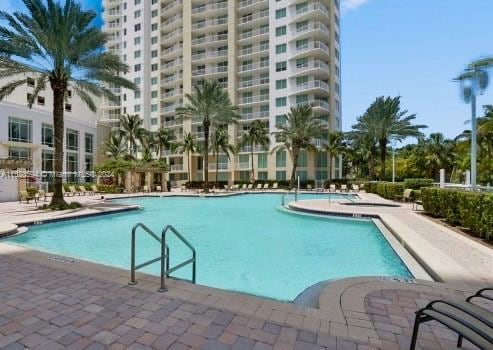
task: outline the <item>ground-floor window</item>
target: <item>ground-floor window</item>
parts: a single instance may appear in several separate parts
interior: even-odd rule
[[[67,178],[67,182],[78,182],[78,173],[77,173],[79,169],[78,160],[78,153],[67,152],[66,157],[66,164]]]
[[[285,181],[286,179],[286,171],[276,171],[276,180],[279,181]]]
[[[219,172],[217,178],[218,181],[228,181],[228,173],[226,172]]]
[[[239,180],[242,181],[249,181],[250,179],[250,171],[240,171],[239,174]]]
[[[267,153],[260,153],[257,155],[258,159],[258,168],[262,168],[263,169],[267,168]]]
[[[299,176],[300,181],[305,182],[303,181],[307,181],[308,177],[307,175],[307,171],[297,171],[296,174],[297,179]]]
[[[53,171],[54,167],[54,152],[50,150],[42,150],[42,171]]]
[[[17,147],[10,147],[9,150],[9,158],[17,159],[21,159],[30,160],[31,158],[31,152],[29,148]]]
[[[93,169],[93,156],[91,155],[86,155],[85,158],[85,168],[86,172],[91,172]],[[90,176],[85,176],[85,182],[92,182],[93,180],[94,179]]]
[[[326,180],[328,177],[328,172],[325,170],[318,170],[316,173],[316,180]]]
[[[259,180],[263,181],[268,180],[268,172],[264,171],[259,171],[258,174],[258,180]]]

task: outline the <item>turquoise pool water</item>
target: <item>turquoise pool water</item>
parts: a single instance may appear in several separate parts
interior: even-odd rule
[[[5,241],[50,252],[128,269],[130,265],[130,249],[131,227],[139,221],[159,233],[166,224],[171,224],[195,246],[198,258],[197,271],[197,283],[209,286],[237,291],[284,300],[292,300],[306,288],[322,280],[367,275],[413,277],[379,231],[372,221],[312,217],[286,213],[279,210],[281,194],[250,194],[221,198],[144,198],[123,199],[118,202],[142,205],[144,210],[33,226],[24,234],[10,238]],[[159,256],[159,244],[143,233],[137,240],[137,263]],[[190,256],[189,251],[178,240],[170,239],[171,255],[171,265],[178,263]],[[176,273],[177,277],[190,278],[192,269],[188,267]],[[159,263],[147,267],[144,271],[159,275]],[[328,198],[315,195],[302,195],[299,199]]]

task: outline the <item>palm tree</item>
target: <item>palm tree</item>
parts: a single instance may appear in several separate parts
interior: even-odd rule
[[[241,147],[248,145],[250,146],[251,170],[251,179],[253,183],[255,180],[254,162],[253,158],[254,148],[257,144],[267,150],[270,143],[269,135],[265,123],[259,120],[254,120],[250,125],[248,131],[242,135],[239,145]]]
[[[370,179],[375,179],[375,162],[377,155],[377,134],[378,116],[375,114],[370,114],[367,112],[358,118],[356,124],[352,126],[353,131],[347,134],[353,143],[353,146],[356,150],[361,149],[367,151],[364,158],[368,161],[368,170]]]
[[[154,135],[155,139],[155,143],[158,148],[159,154],[159,158],[162,158],[162,155],[163,149],[175,149],[176,146],[175,141],[176,138],[174,134],[170,129],[166,129],[161,127]]]
[[[441,168],[442,169],[451,170],[452,164],[452,144],[440,133],[432,133],[429,137],[424,143],[424,152],[425,150],[424,164],[427,176],[435,179]]]
[[[216,177],[215,181],[218,182],[218,169],[219,171],[218,158],[220,153],[225,153],[230,160],[230,153],[235,153],[235,146],[229,143],[229,136],[226,128],[217,128],[213,134],[211,141],[210,148],[214,157],[216,158]]]
[[[400,96],[393,98],[389,97],[385,98],[383,96],[377,98],[368,109],[362,118],[367,119],[364,124],[370,127],[371,132],[375,133],[375,137],[380,150],[381,169],[381,177],[385,178],[387,146],[390,141],[394,140],[401,141],[408,137],[418,137],[423,135],[419,130],[428,126],[424,125],[414,125],[410,123],[416,118],[415,114],[408,115],[408,110],[401,110]]]
[[[189,132],[184,134],[183,142],[179,144],[178,145],[178,150],[180,154],[185,153],[186,153],[188,164],[188,180],[190,183],[191,179],[191,154],[192,154],[198,151],[198,144],[197,144],[195,135],[193,133]]]
[[[109,36],[91,24],[96,16],[96,12],[83,10],[75,0],[66,0],[64,6],[54,1],[48,1],[48,6],[41,0],[22,0],[27,11],[14,13],[0,12],[0,17],[7,23],[0,26],[0,79],[15,78],[0,88],[0,101],[6,98],[17,88],[27,83],[29,76],[36,76],[36,87],[33,91],[27,104],[31,108],[40,91],[44,89],[48,82],[53,94],[54,156],[54,172],[61,174],[63,170],[64,110],[64,101],[70,88],[93,112],[97,109],[92,97],[105,97],[113,101],[119,100],[103,83],[136,90],[135,84],[119,75],[128,72],[128,66],[120,61],[120,57],[103,50]],[[55,175],[54,192],[50,206],[66,206],[62,191],[62,177]]]
[[[272,150],[271,153],[281,149],[284,149],[288,151],[292,161],[292,170],[290,180],[290,188],[295,187],[295,177],[299,155],[301,150],[304,149],[316,151],[316,147],[312,144],[312,140],[321,136],[325,130],[319,119],[314,116],[312,109],[309,105],[302,105],[295,107],[291,107],[290,111],[286,116],[286,123],[282,125],[277,125],[278,131],[272,133],[276,138],[277,142],[281,143]]]
[[[233,106],[227,92],[221,87],[217,81],[203,81],[194,85],[194,93],[186,95],[188,103],[183,106],[176,109],[176,115],[178,119],[187,118],[198,118],[202,120],[202,124],[204,131],[204,146],[202,150],[203,154],[205,176],[204,177],[204,191],[208,193],[208,163],[209,141],[210,132],[211,128],[218,128],[222,126],[228,125],[236,122],[239,117],[236,113],[236,107]]]
[[[344,134],[340,131],[331,131],[328,135],[327,143],[324,145],[323,149],[328,152],[329,158],[329,181],[331,180],[332,172],[332,166],[333,158],[338,156],[342,154],[342,153],[346,151],[346,145],[344,141]]]
[[[114,159],[114,160],[127,158],[129,156],[128,151],[128,147],[125,140],[119,132],[112,132],[109,137],[106,141],[104,145],[104,152],[105,156]]]
[[[126,141],[128,145],[129,149],[129,153],[132,158],[136,160],[137,152],[137,143],[143,144],[145,138],[148,137],[147,131],[143,126],[143,120],[137,115],[131,115],[127,114],[120,117],[120,122],[119,131],[122,136]]]

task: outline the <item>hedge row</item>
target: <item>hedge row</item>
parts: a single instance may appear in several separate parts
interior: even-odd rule
[[[381,182],[370,182],[364,185],[365,192],[377,194],[382,197],[388,199],[394,199],[398,196],[402,196],[404,189],[403,183]]]
[[[423,206],[426,212],[435,217],[444,218],[448,223],[468,228],[474,234],[486,240],[493,241],[493,194],[460,191],[435,188],[422,188],[422,196]]]
[[[408,179],[404,179],[403,184],[405,189],[408,189],[419,190],[424,187],[432,187],[434,182],[433,179],[419,178],[410,178]]]

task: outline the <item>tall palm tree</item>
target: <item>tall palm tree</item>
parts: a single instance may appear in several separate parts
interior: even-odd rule
[[[162,158],[163,149],[165,149],[170,150],[168,149],[174,150],[176,146],[175,142],[176,138],[174,134],[171,130],[172,129],[166,129],[161,127],[154,135],[155,139],[155,143],[158,148],[159,158]]]
[[[243,134],[239,144],[241,148],[246,145],[250,145],[251,170],[251,178],[253,183],[255,181],[254,160],[253,161],[254,148],[257,144],[267,150],[270,144],[270,140],[268,132],[265,123],[259,120],[254,120],[250,125],[247,132]]]
[[[212,152],[213,157],[215,157],[216,161],[216,177],[215,181],[218,182],[218,174],[219,166],[218,160],[220,152],[227,155],[228,159],[230,159],[230,154],[235,153],[235,146],[229,143],[229,136],[226,128],[221,127],[215,130],[212,136],[211,140],[210,149]]]
[[[284,149],[288,151],[292,162],[292,170],[290,180],[290,188],[295,187],[295,179],[298,160],[300,152],[303,149],[316,151],[316,147],[313,145],[312,140],[321,136],[325,130],[319,119],[314,116],[312,109],[309,105],[302,105],[295,107],[291,107],[290,111],[286,116],[286,123],[282,125],[277,125],[278,131],[272,133],[281,144],[273,148],[272,153],[278,150]]]
[[[202,124],[204,131],[204,146],[202,150],[203,154],[204,168],[204,191],[207,192],[209,187],[208,180],[208,162],[209,142],[210,132],[211,128],[216,128],[235,123],[239,117],[236,113],[236,107],[233,106],[227,92],[221,87],[217,81],[203,81],[194,85],[194,93],[185,95],[188,101],[183,107],[176,108],[176,115],[178,119],[189,118],[198,118],[202,120]]]
[[[179,154],[186,153],[188,164],[188,180],[190,183],[191,179],[191,155],[199,150],[195,135],[193,133],[189,132],[190,133],[185,133],[184,136],[183,141],[177,145]]]
[[[328,180],[331,181],[332,171],[332,167],[333,159],[341,154],[346,151],[346,145],[344,141],[344,134],[340,131],[331,131],[328,135],[327,143],[324,145],[323,149],[328,152],[329,160],[329,176]]]
[[[375,162],[377,155],[377,136],[378,116],[375,114],[369,114],[368,111],[363,115],[358,118],[356,124],[352,126],[352,131],[348,135],[352,141],[355,149],[363,149],[368,151],[367,155],[365,158],[368,162],[368,170],[370,179],[375,179]]]
[[[385,179],[386,169],[386,163],[387,146],[391,140],[401,141],[408,137],[418,137],[422,136],[420,129],[428,127],[425,125],[414,125],[411,123],[416,117],[415,113],[408,115],[408,110],[401,110],[400,100],[399,96],[394,98],[388,97],[386,98],[382,96],[377,98],[368,109],[362,119],[368,119],[365,124],[371,127],[372,132],[374,132],[380,151],[381,169],[381,176]]]
[[[136,114],[132,115],[128,114],[120,117],[120,122],[119,131],[126,141],[128,145],[129,149],[129,153],[132,158],[135,159],[137,158],[137,143],[143,144],[145,138],[148,137],[147,130],[143,126],[143,120]]]
[[[0,26],[0,79],[13,78],[9,82],[0,88],[0,101],[6,98],[17,88],[26,84],[30,76],[36,77],[36,87],[27,103],[31,108],[39,93],[48,83],[53,93],[54,157],[54,171],[59,174],[63,172],[64,102],[70,88],[93,112],[97,109],[92,97],[105,97],[116,102],[118,98],[101,83],[132,89],[137,89],[133,83],[118,74],[128,73],[128,66],[122,62],[118,56],[103,50],[109,36],[90,23],[96,16],[96,12],[83,10],[75,0],[66,0],[63,6],[57,2],[51,0],[45,5],[43,0],[22,0],[28,11],[11,13],[1,11],[0,16],[6,23]],[[66,206],[62,191],[62,177],[55,175],[54,192],[50,206]]]
[[[103,148],[105,156],[114,160],[127,158],[129,155],[128,151],[128,147],[125,140],[119,132],[112,132],[109,137],[104,144]]]
[[[424,159],[424,164],[427,176],[431,178],[435,179],[441,168],[442,169],[451,170],[452,166],[452,145],[449,141],[445,139],[444,135],[440,133],[432,133],[429,137],[424,143],[424,150],[425,154]]]

